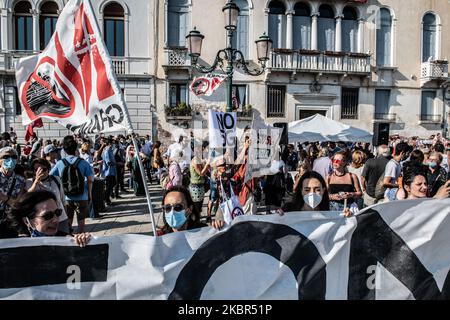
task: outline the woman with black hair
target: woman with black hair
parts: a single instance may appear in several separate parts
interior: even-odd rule
[[[401,188],[397,191],[396,198],[398,200],[427,198],[429,194],[428,185],[427,173],[422,166],[409,166],[404,169],[403,175],[403,188]],[[433,198],[440,199],[444,199],[449,197],[450,191],[450,179],[437,191]]]
[[[174,186],[165,192],[162,201],[162,206],[164,226],[158,231],[158,235],[162,235],[170,233],[206,227],[207,225],[194,218],[199,215],[192,199],[189,191],[185,188],[181,186]],[[212,220],[211,226],[217,229],[221,229],[224,225],[223,221]]]
[[[58,208],[56,196],[53,192],[43,190],[39,191],[29,192],[24,195],[13,204],[7,218],[9,223],[10,229],[15,233],[16,237],[37,237],[60,236],[71,236],[66,233],[58,230],[59,218],[62,213],[62,209]],[[81,234],[72,235],[76,243],[82,247],[86,246],[90,240],[91,236],[89,233],[81,233]]]
[[[295,211],[330,211],[330,203],[328,190],[324,178],[318,173],[314,171],[308,171],[303,174],[298,183],[298,187],[291,202],[285,204],[282,209],[277,210],[278,214],[282,215],[286,212]],[[347,217],[353,215],[349,208],[344,208],[344,215]]]

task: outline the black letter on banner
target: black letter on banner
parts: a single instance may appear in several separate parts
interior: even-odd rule
[[[352,236],[350,251],[348,293],[348,299],[357,300],[365,299],[370,300],[375,299],[375,289],[369,289],[366,282],[368,276],[367,271],[369,266],[376,265],[378,261],[397,279],[406,286],[417,300],[434,299],[450,299],[450,272],[447,276],[441,293],[433,276],[424,266],[417,256],[399,236],[393,231],[376,210],[370,209],[364,213],[356,216],[357,222],[357,227]]]
[[[224,125],[226,129],[233,129],[234,127],[234,122],[235,124],[233,116],[229,113],[225,113],[223,120]],[[227,118],[231,121],[229,125],[227,122]]]
[[[253,252],[265,253],[282,262],[291,269],[298,283],[298,300],[325,299],[326,287],[326,265],[315,246],[308,238],[286,225],[263,222],[250,221],[235,224],[230,229],[207,240],[195,253],[179,274],[174,288],[168,298],[173,300],[182,299],[192,300],[199,299],[206,284],[217,268],[235,256]],[[283,237],[286,242],[280,242]]]
[[[66,284],[68,276],[67,273],[67,268],[72,265],[76,265],[80,268],[81,282],[103,282],[107,280],[109,244],[102,244],[100,245],[90,245],[83,248],[72,246],[47,246],[17,247],[0,249],[1,272],[0,283],[0,289],[15,288],[21,288],[44,285]]]
[[[114,122],[115,123],[118,124],[122,123],[122,122],[124,118],[124,114],[122,109],[119,105],[115,104],[112,104],[106,108],[106,113],[110,122],[110,127],[112,127]],[[116,119],[115,115],[111,115],[111,111],[114,109],[117,110],[119,117],[116,121]]]

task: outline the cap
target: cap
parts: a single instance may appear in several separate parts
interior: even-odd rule
[[[6,155],[13,155],[17,156],[17,151],[11,147],[7,146],[9,147],[4,147],[0,149],[0,158],[2,158]]]
[[[57,148],[52,144],[45,146],[44,149],[44,154],[47,155],[51,153],[52,152],[56,152],[57,150]]]

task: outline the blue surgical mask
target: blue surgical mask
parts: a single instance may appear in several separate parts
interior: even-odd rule
[[[31,229],[31,237],[46,237],[47,235],[43,233],[38,231],[35,229]]]
[[[435,162],[429,162],[428,164],[430,168],[436,168],[437,167],[437,163]]]
[[[169,226],[175,229],[178,229],[182,227],[185,223],[187,219],[185,214],[185,210],[179,211],[178,211],[173,210],[168,213],[165,213],[165,218]]]
[[[12,158],[8,158],[3,160],[3,168],[8,171],[10,171],[14,169],[16,165],[17,161],[17,160]]]

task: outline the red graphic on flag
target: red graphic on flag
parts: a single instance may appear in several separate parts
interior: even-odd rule
[[[43,124],[41,119],[36,119],[32,124],[28,125],[26,132],[25,139],[26,143],[27,142],[32,138],[34,133],[33,128],[36,127],[38,128],[43,127]]]
[[[96,93],[98,101],[102,101],[114,95],[114,90],[107,76],[106,67],[97,46],[96,36],[88,17],[85,12],[83,3],[75,13],[73,21],[75,31],[72,40],[73,46],[72,50],[65,50],[62,44],[61,37],[67,37],[68,33],[62,33],[57,29],[50,45],[56,52],[55,56],[40,57],[39,63],[24,85],[20,99],[30,119],[34,120],[42,116],[58,118],[66,118],[72,115],[76,106],[76,100],[80,101],[86,115],[89,111],[93,94],[93,73],[96,72]],[[71,63],[74,55],[80,64],[78,68]]]

